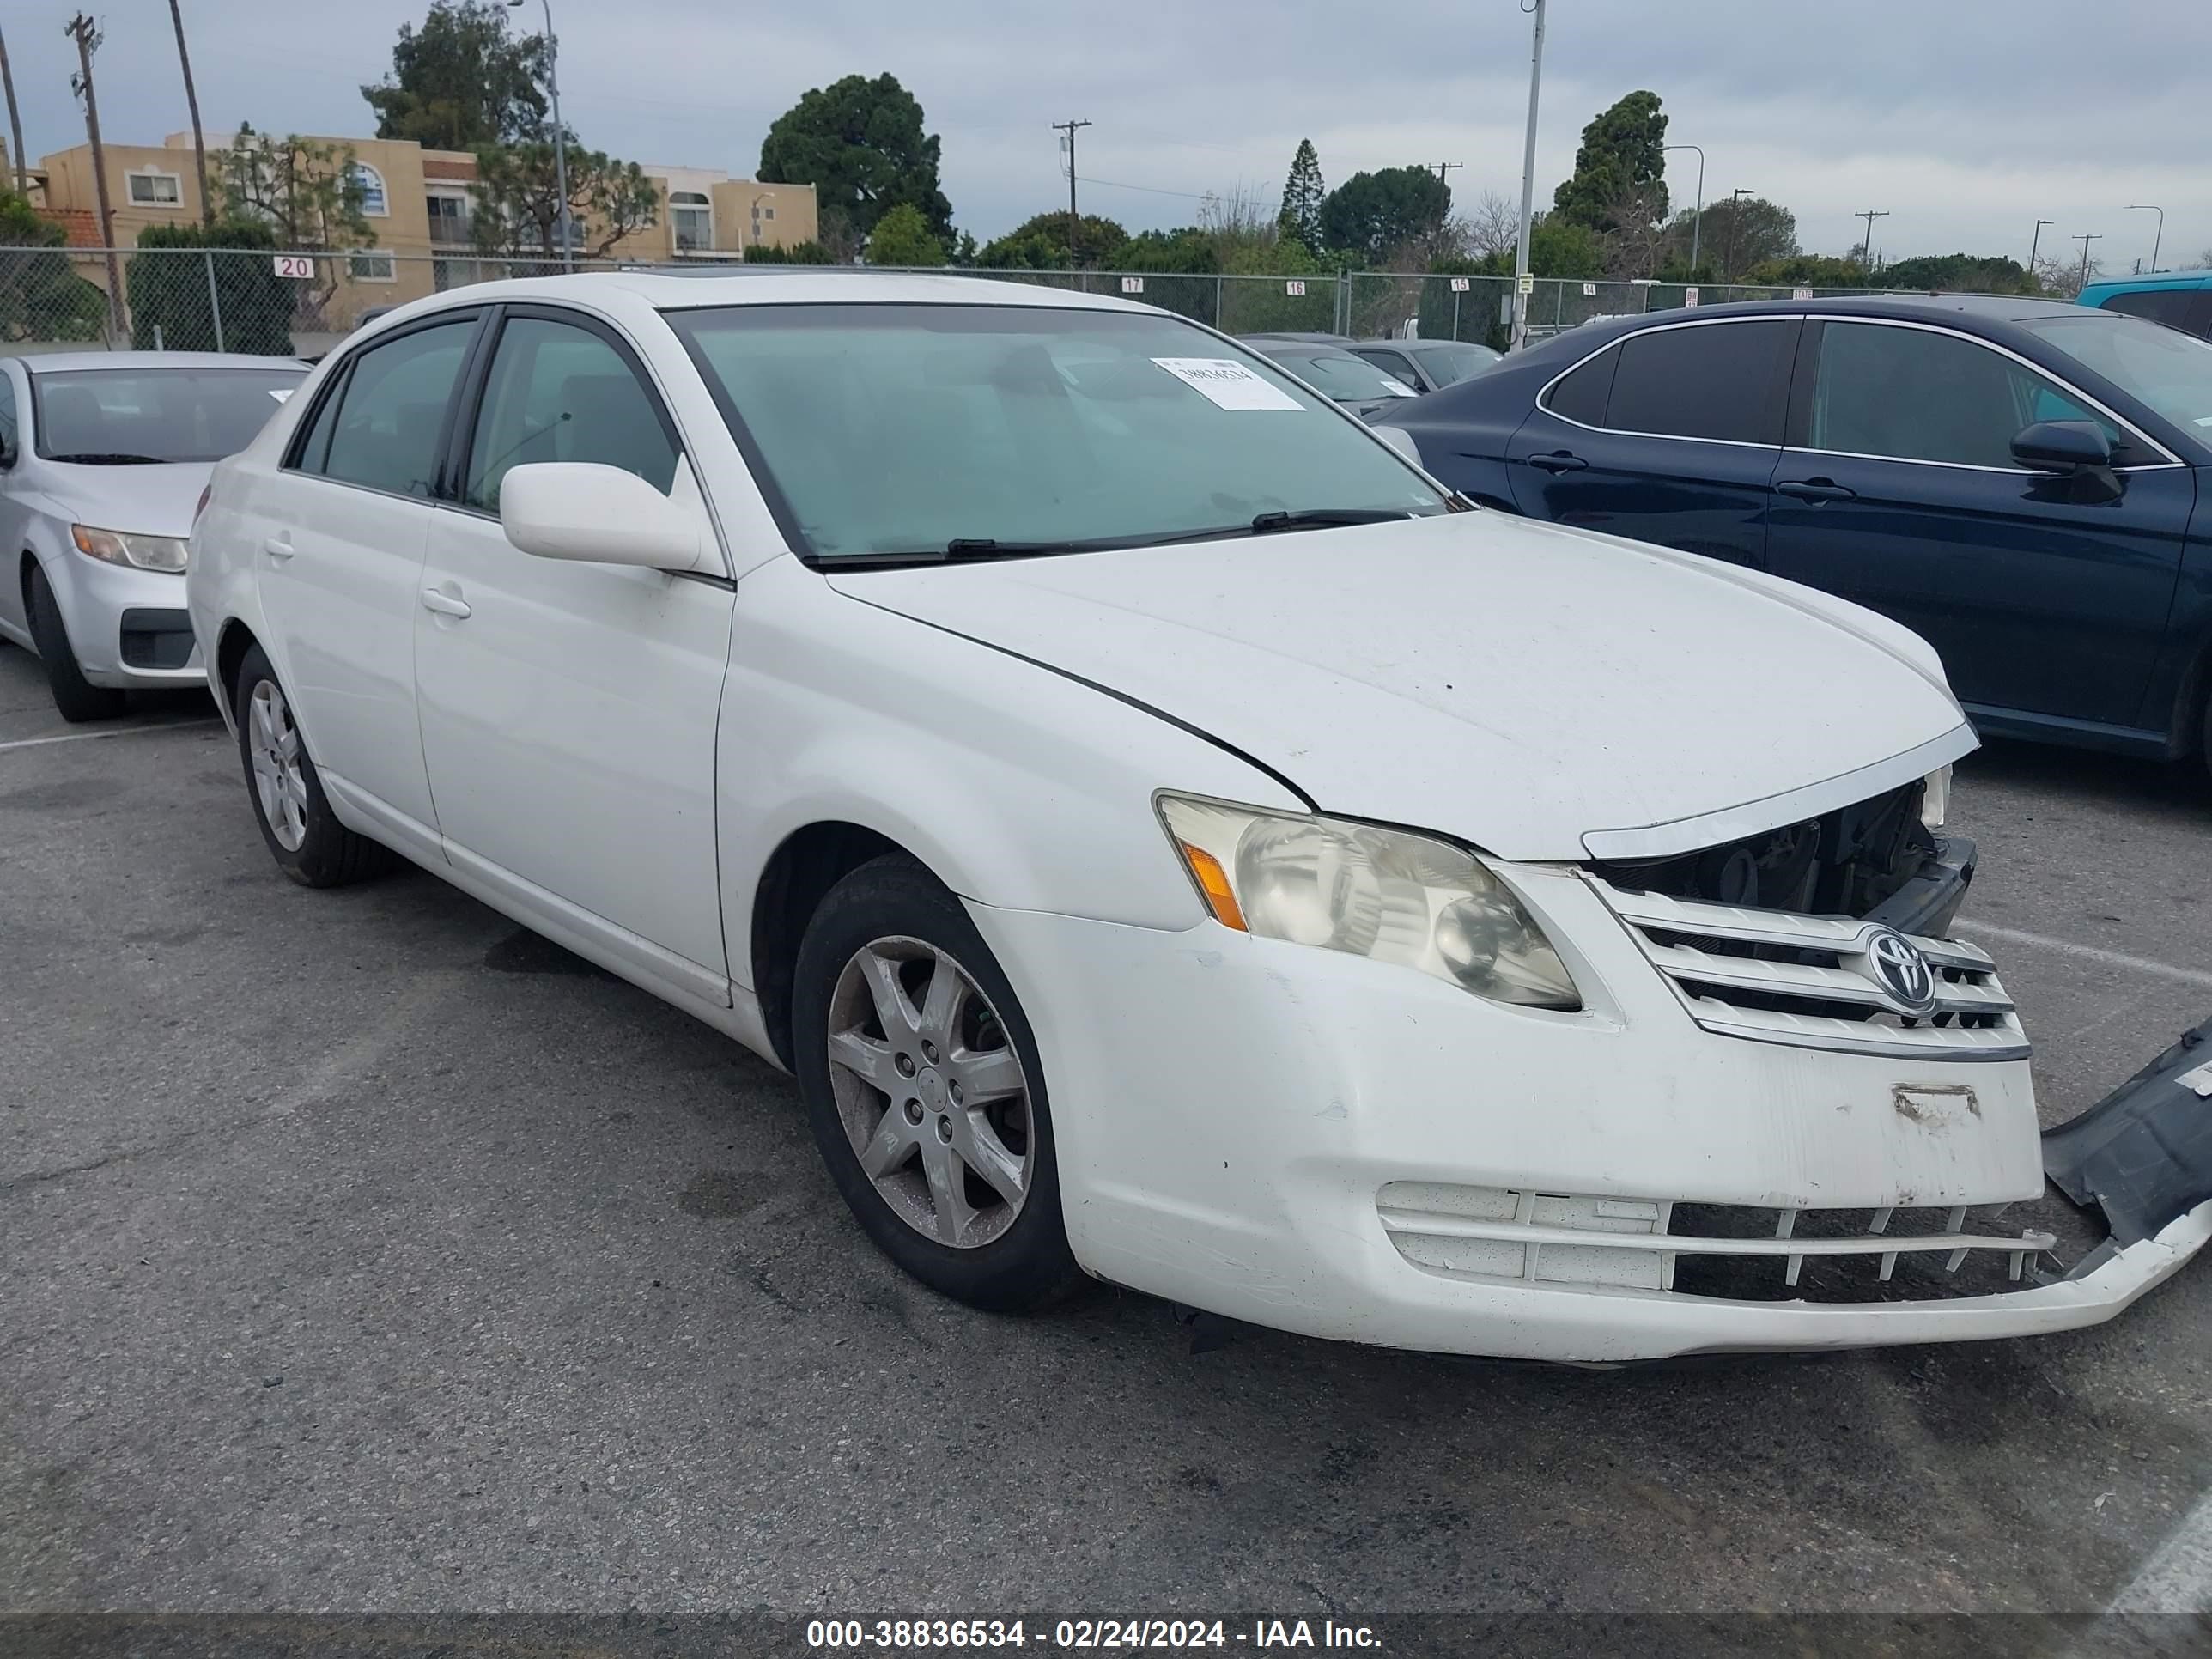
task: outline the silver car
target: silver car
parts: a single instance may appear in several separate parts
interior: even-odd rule
[[[306,375],[307,366],[295,359],[185,352],[92,352],[0,358],[0,552],[7,560],[0,590],[0,637],[33,651],[43,661],[59,713],[71,722],[106,718],[121,712],[125,690],[193,687],[205,682],[186,613],[181,578],[194,514],[216,461],[243,447]]]

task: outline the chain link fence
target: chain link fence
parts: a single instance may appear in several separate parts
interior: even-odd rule
[[[284,254],[226,250],[0,248],[0,349],[14,352],[135,348],[319,356],[371,315],[419,297],[491,280],[561,273],[560,261],[485,257],[471,252],[413,254],[377,250]],[[1236,334],[1283,332],[1462,340],[1503,348],[1510,332],[1511,278],[1370,272],[1304,276],[958,270],[946,273],[1132,298]],[[1741,300],[1810,297],[1880,291],[1536,279],[1529,300],[1529,337],[1537,340],[1595,319]],[[622,263],[576,261],[568,269],[621,269]],[[110,269],[119,276],[119,292],[111,303]]]

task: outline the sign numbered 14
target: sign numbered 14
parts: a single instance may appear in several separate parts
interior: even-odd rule
[[[314,259],[305,256],[279,254],[273,257],[274,273],[280,277],[302,281],[313,281],[314,277]]]

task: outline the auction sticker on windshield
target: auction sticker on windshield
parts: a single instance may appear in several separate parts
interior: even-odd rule
[[[1154,363],[1189,385],[1218,406],[1231,410],[1301,410],[1303,406],[1288,394],[1232,359],[1153,358]]]

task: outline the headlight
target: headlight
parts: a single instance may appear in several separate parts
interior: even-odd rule
[[[1921,811],[1922,823],[1931,830],[1942,829],[1946,822],[1954,767],[1948,763],[1923,779],[1923,796]]]
[[[81,525],[71,526],[74,544],[80,552],[107,562],[153,571],[179,574],[186,568],[186,543],[182,539],[114,532]]]
[[[1565,1011],[1582,1006],[1577,988],[1550,942],[1508,890],[1468,852],[1441,841],[1346,821],[1278,814],[1164,793],[1157,799],[1161,817],[1211,914],[1224,925],[1249,933],[1413,967],[1494,1001]]]

